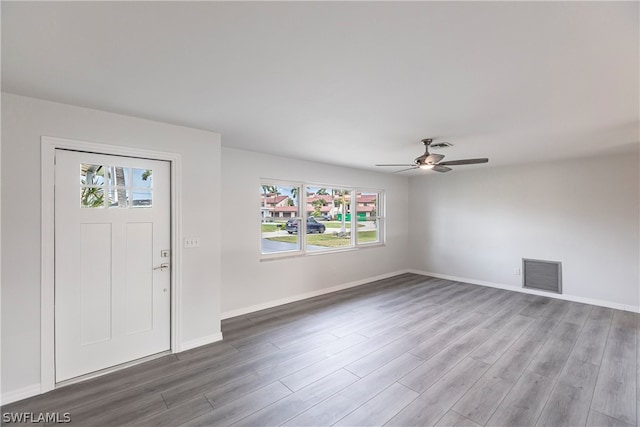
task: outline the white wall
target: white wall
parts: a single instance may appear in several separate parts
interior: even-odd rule
[[[222,314],[239,313],[262,306],[269,306],[272,302],[310,293],[321,292],[326,289],[402,270],[407,269],[408,224],[407,203],[408,178],[399,176],[377,173],[311,162],[290,159],[223,147],[222,152],[223,165],[222,230],[223,251],[222,256]],[[344,252],[265,261],[260,262],[260,177],[332,185],[343,185],[385,189],[387,213],[387,246]]]
[[[183,199],[182,224],[183,236],[200,237],[200,248],[185,249],[183,253],[182,336],[183,345],[206,340],[220,333],[220,237],[220,134],[213,133],[3,93],[2,98],[2,270],[2,395],[16,397],[40,383],[40,140],[43,135],[114,145],[119,145],[181,154],[183,163],[182,188]]]
[[[505,167],[467,170],[462,167],[446,174],[431,173],[427,176],[411,178],[409,200],[412,262],[413,268],[424,271],[521,288],[521,277],[514,275],[514,268],[520,267],[522,258],[562,261],[563,265],[563,291],[566,296],[596,300],[615,306],[637,310],[639,303],[639,163],[637,154]]]

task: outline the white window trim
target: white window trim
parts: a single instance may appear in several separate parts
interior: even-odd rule
[[[299,249],[272,253],[262,253],[262,235],[261,226],[263,218],[261,214],[262,206],[257,209],[258,215],[258,223],[260,227],[258,251],[260,261],[267,261],[308,256],[315,256],[360,250],[384,246],[386,245],[386,197],[384,189],[359,187],[352,186],[321,183],[305,183],[278,179],[260,178],[259,185],[273,185],[285,187],[299,187],[298,206],[298,215],[292,219],[299,219],[298,236]],[[329,188],[348,191],[350,195],[352,213],[350,223],[350,246],[316,251],[310,251],[306,249],[307,243],[306,223],[308,216],[306,210],[307,190],[311,187]],[[374,242],[357,243],[357,201],[354,206],[357,192],[377,193],[381,196],[377,203],[377,213],[376,217],[378,225],[378,240]]]

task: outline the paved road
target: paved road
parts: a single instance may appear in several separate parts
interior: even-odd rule
[[[376,230],[377,228],[373,221],[366,221],[364,222],[359,222],[358,231],[363,231]],[[283,229],[270,232],[262,232],[262,238],[269,237],[286,236],[290,235],[284,230]],[[339,232],[341,228],[326,228],[324,234],[332,234],[335,232]],[[349,231],[349,228],[346,229]]]

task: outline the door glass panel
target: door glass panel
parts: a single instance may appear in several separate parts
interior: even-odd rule
[[[109,180],[108,184],[113,187],[118,186],[124,187],[127,186],[127,181],[128,181],[127,177],[129,173],[129,168],[125,168],[116,166],[110,166],[109,169],[110,173],[108,174]]]
[[[130,205],[128,203],[129,197],[128,199],[127,189],[123,187],[113,188],[109,190],[109,201],[108,206],[111,208],[126,208]]]
[[[138,169],[134,168],[132,171],[132,186],[138,188],[152,188],[152,170],[148,169]]]
[[[80,190],[80,200],[82,208],[102,208],[104,205],[104,189],[99,187],[82,187]]]
[[[85,164],[83,162],[80,166],[80,185],[100,186],[104,186],[104,167],[101,165]]]
[[[138,189],[134,189],[131,194],[132,194],[132,207],[152,207],[152,192],[149,190]]]

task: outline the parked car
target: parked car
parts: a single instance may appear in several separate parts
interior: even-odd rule
[[[317,222],[315,218],[311,217],[307,217],[307,234],[314,233],[324,233],[326,228],[324,224]],[[289,219],[286,224],[285,229],[289,234],[293,234],[298,232],[298,220],[292,219]]]
[[[329,221],[333,218],[330,217],[332,216],[326,213],[323,213],[320,218],[321,220],[325,221]]]

